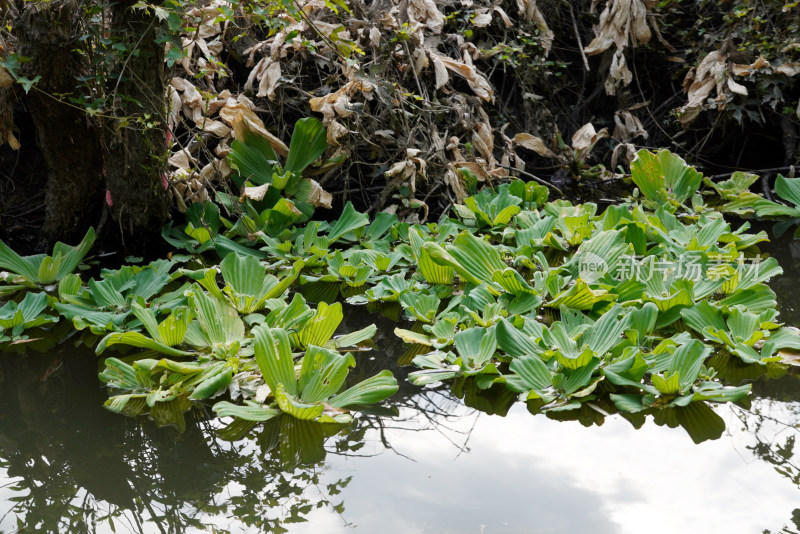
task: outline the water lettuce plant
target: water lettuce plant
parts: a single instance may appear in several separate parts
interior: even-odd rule
[[[26,293],[24,297],[19,303],[11,301],[0,307],[0,342],[20,340],[24,330],[51,323],[58,322],[58,317],[41,313],[49,306],[46,293]]]
[[[6,269],[19,278],[22,284],[28,287],[38,287],[50,286],[74,271],[88,253],[96,239],[96,235],[93,228],[90,228],[80,243],[73,247],[60,242],[55,244],[52,255],[41,254],[23,257],[18,255],[0,239],[0,269]]]
[[[341,392],[350,367],[355,367],[355,359],[348,353],[343,355],[330,349],[309,345],[303,357],[299,372],[296,371],[289,337],[285,330],[259,326],[254,329],[255,343],[255,358],[274,403],[267,405],[251,401],[244,406],[239,406],[223,401],[214,406],[214,411],[223,416],[233,416],[252,421],[264,421],[283,413],[301,420],[312,420],[324,423],[346,423],[351,419],[344,409],[351,406],[369,404],[382,401],[397,391],[398,387],[396,380],[389,371],[383,371]]]
[[[776,261],[762,256],[759,245],[767,240],[766,232],[750,232],[749,222],[735,226],[718,211],[795,216],[790,208],[754,197],[747,189],[753,176],[735,175],[727,182],[704,182],[721,201],[707,203],[700,193],[703,176],[672,153],[640,151],[630,169],[639,193],[613,206],[547,200],[547,189],[517,180],[479,192],[436,223],[410,224],[391,214],[379,214],[371,221],[348,202],[337,220],[295,224],[311,216],[294,193],[307,180],[301,172],[321,154],[320,129],[312,122],[299,123],[283,168],[268,148],[246,139],[233,148],[242,189],[263,187],[264,196],[219,197],[221,205],[240,219],[228,221],[214,202],[190,205],[186,228],[165,231],[168,242],[193,254],[195,265],[174,269],[176,260],[106,272],[87,282],[68,272],[78,253],[65,264],[51,305],[75,326],[103,336],[96,351],[122,350],[126,358],[107,357],[101,377],[115,393],[107,407],[120,413],[143,414],[180,425],[182,412],[213,397],[215,413],[261,423],[281,416],[318,423],[349,422],[349,409],[384,400],[399,388],[388,370],[346,388],[347,375],[357,360],[346,350],[375,336],[375,325],[336,337],[346,313],[339,299],[409,321],[394,331],[410,348],[401,363],[417,366],[408,379],[418,386],[447,382],[466,402],[501,414],[514,399],[524,400],[533,412],[643,414],[662,409],[742,400],[750,387],[726,385],[715,366],[732,358],[752,366],[779,365],[784,351],[800,351],[800,336],[779,322],[776,297],[767,282],[782,272]],[[42,321],[42,295],[0,308],[0,326],[14,336]],[[775,191],[795,204],[795,183],[780,177]]]
[[[792,205],[781,204],[762,198],[756,201],[754,205],[755,211],[758,216],[764,218],[779,218],[784,219],[775,224],[775,233],[778,237],[789,228],[800,223],[800,178],[786,178],[781,175],[778,175],[775,182],[775,192],[779,198],[791,204]],[[800,237],[800,230],[795,230],[795,238]]]

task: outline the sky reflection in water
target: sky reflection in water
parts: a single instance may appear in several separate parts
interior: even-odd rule
[[[445,394],[428,390],[402,396],[399,418],[358,415],[352,432],[326,439],[324,460],[285,471],[286,455],[294,454],[287,432],[271,434],[275,447],[264,456],[268,431],[231,444],[217,437],[219,423],[192,419],[185,434],[103,411],[104,392],[92,384],[97,374],[90,354],[75,355],[76,365],[64,358],[66,370],[43,383],[39,378],[51,359],[62,357],[56,352],[31,356],[27,363],[12,355],[0,356],[0,532],[16,532],[17,518],[41,520],[26,531],[58,530],[112,532],[105,515],[111,512],[117,532],[200,532],[213,525],[223,532],[257,532],[252,516],[285,519],[295,511],[306,523],[281,523],[290,532],[302,534],[379,533],[385,534],[642,533],[710,532],[747,533],[800,532],[800,456],[793,448],[800,423],[800,387],[795,370],[777,380],[758,379],[750,409],[727,405],[715,407],[727,426],[721,438],[696,445],[684,429],[655,425],[651,416],[638,431],[621,416],[608,416],[602,426],[585,427],[574,421],[562,422],[528,413],[524,404],[515,404],[505,418],[478,413]],[[788,325],[800,325],[800,311],[793,302],[800,296],[800,241],[772,247],[787,274],[772,282]],[[307,458],[324,455],[319,443],[303,451]],[[396,350],[380,344],[385,357],[394,359]],[[294,437],[310,431],[294,428]],[[357,431],[366,427],[363,442]],[[67,511],[66,501],[78,507]]]

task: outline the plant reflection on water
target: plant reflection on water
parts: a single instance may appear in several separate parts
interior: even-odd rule
[[[322,424],[281,416],[259,425],[238,420],[226,425],[195,409],[185,414],[185,432],[179,433],[171,428],[155,428],[152,423],[116,416],[101,408],[105,392],[98,387],[85,388],[97,374],[88,355],[61,353],[36,362],[6,355],[0,368],[0,465],[5,483],[0,491],[0,499],[12,503],[1,512],[0,531],[19,530],[86,532],[115,528],[138,532],[179,532],[209,524],[218,532],[225,532],[229,523],[270,532],[282,532],[286,524],[301,521],[312,509],[326,506],[341,514],[345,504],[336,498],[351,478],[321,482],[326,455],[359,456],[367,439],[390,451],[392,446],[386,430],[410,431],[435,429],[447,434],[448,409],[442,404],[455,402],[436,390],[419,391],[409,386],[391,408],[362,414],[352,425]],[[406,414],[402,417],[383,417],[399,410]],[[59,370],[51,375],[48,366],[59,365]]]
[[[485,412],[506,415],[514,399],[503,389],[480,390],[464,380],[452,383],[452,392],[441,386],[419,390],[405,383],[389,407],[379,407],[364,412],[350,425],[322,424],[281,416],[263,424],[208,418],[212,414],[194,410],[186,413],[185,432],[156,427],[150,422],[120,417],[100,409],[105,391],[84,386],[96,372],[91,359],[73,350],[56,352],[35,362],[13,356],[5,356],[0,371],[0,444],[5,483],[0,492],[0,499],[8,503],[3,509],[0,530],[92,532],[96,531],[181,532],[194,529],[220,532],[255,531],[284,532],[322,510],[337,516],[343,529],[360,522],[349,514],[345,497],[349,485],[360,476],[357,469],[341,477],[342,465],[369,467],[373,456],[396,454],[405,462],[421,460],[420,451],[407,444],[431,441],[448,444],[451,458],[469,456],[471,434]],[[691,404],[692,414],[671,410],[652,413],[656,425],[682,426],[694,441],[718,438],[725,431],[724,416],[729,437],[744,460],[766,462],[795,486],[800,486],[800,473],[795,446],[800,415],[795,374],[789,373],[778,379],[756,378],[751,407],[732,406],[716,413],[704,404]],[[601,407],[588,405],[580,410],[547,413],[549,419],[576,420],[585,426],[602,425],[605,420]],[[797,532],[798,510],[789,511],[784,532]],[[743,371],[737,363],[727,370],[728,378]],[[629,421],[635,426],[647,424],[643,415]],[[586,430],[587,447],[592,447],[592,435]],[[362,373],[370,373],[369,362],[364,361]]]

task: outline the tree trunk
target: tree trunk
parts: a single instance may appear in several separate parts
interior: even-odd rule
[[[48,2],[25,2],[14,24],[18,31],[19,55],[31,58],[30,62],[24,65],[24,73],[32,79],[37,75],[41,76],[37,85],[27,96],[25,101],[36,127],[38,142],[47,165],[46,212],[41,235],[42,246],[49,248],[51,241],[80,239],[88,227],[97,223],[102,207],[103,161],[98,124],[81,108],[61,102],[54,95],[74,94],[77,77],[86,73],[86,64],[82,57],[73,51],[82,28],[77,22],[78,6],[74,0],[52,0]]]
[[[112,202],[111,212],[123,235],[138,239],[159,232],[168,215],[169,197],[162,183],[162,173],[166,166],[167,148],[165,134],[166,86],[167,82],[164,65],[164,44],[156,41],[162,27],[154,13],[132,8],[135,0],[118,0],[112,7],[112,32],[126,47],[119,81],[112,81],[111,93],[118,108],[119,119],[106,121],[103,134],[107,156],[106,178]]]
[[[168,215],[169,203],[167,192],[162,186],[161,173],[166,166],[165,113],[166,77],[164,67],[164,44],[156,41],[162,25],[153,13],[132,8],[135,0],[119,0],[111,5],[109,33],[115,43],[125,46],[117,65],[118,78],[113,77],[104,91],[110,110],[104,110],[102,125],[79,105],[74,105],[63,96],[81,96],[77,78],[93,72],[84,56],[75,51],[84,41],[79,38],[86,32],[78,0],[51,0],[47,2],[23,2],[15,23],[19,40],[19,55],[31,58],[22,73],[32,79],[37,75],[41,78],[24,99],[37,130],[37,136],[48,170],[45,221],[42,230],[42,248],[47,248],[55,240],[73,241],[80,238],[90,226],[97,225],[106,201],[114,223],[108,229],[122,234],[124,249],[140,252],[146,243],[159,232]]]

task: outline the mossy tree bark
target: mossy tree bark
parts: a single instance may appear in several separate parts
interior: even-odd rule
[[[75,0],[52,0],[48,2],[25,2],[14,25],[18,28],[19,54],[32,60],[23,66],[29,78],[40,77],[37,87],[26,96],[25,103],[36,127],[38,143],[46,163],[48,174],[44,225],[41,231],[41,246],[48,247],[51,241],[80,239],[88,227],[97,222],[102,208],[103,172],[103,161],[98,124],[81,107],[64,104],[53,95],[73,94],[78,76],[85,74],[87,66],[82,56],[74,51],[80,35],[80,25],[76,24],[79,8]]]
[[[91,71],[91,66],[79,49],[83,44],[81,37],[86,32],[81,5],[77,0],[51,0],[47,2],[21,2],[15,23],[19,40],[19,55],[32,58],[23,68],[28,78],[41,77],[24,100],[36,127],[39,144],[48,169],[45,221],[42,230],[42,248],[57,240],[74,241],[102,220],[102,212],[107,202],[113,224],[106,225],[113,234],[120,233],[126,249],[140,251],[151,236],[157,233],[167,218],[169,206],[167,193],[161,185],[161,173],[165,166],[166,149],[164,128],[166,76],[164,65],[164,45],[156,40],[162,24],[153,13],[133,8],[134,0],[119,0],[111,4],[108,34],[123,47],[118,57],[117,73],[99,93],[104,93],[111,107],[99,121],[67,98],[83,94],[77,80]]]
[[[159,20],[150,12],[133,8],[136,0],[118,0],[112,7],[112,27],[128,51],[118,81],[114,81],[113,93],[121,119],[105,122],[103,136],[109,164],[106,168],[106,179],[113,203],[111,209],[113,219],[118,223],[123,235],[135,238],[157,233],[167,218],[169,206],[167,192],[162,186],[161,173],[165,170],[167,150],[164,125],[166,104],[165,99],[167,78],[164,66],[164,44],[157,41],[161,28]]]

